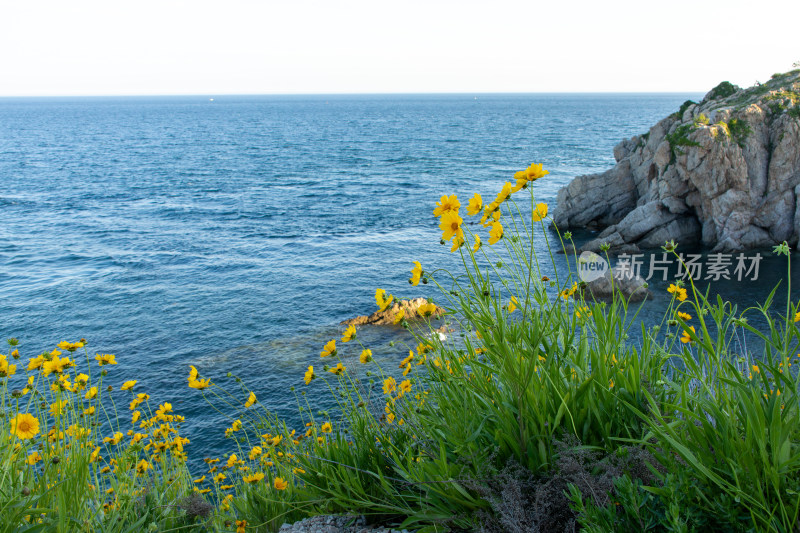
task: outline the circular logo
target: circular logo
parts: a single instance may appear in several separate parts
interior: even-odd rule
[[[579,278],[583,281],[587,283],[603,277],[605,273],[609,270],[608,262],[602,257],[595,253],[590,251],[583,251],[578,259],[577,265]]]

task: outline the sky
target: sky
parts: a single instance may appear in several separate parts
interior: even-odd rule
[[[295,94],[322,93],[651,92],[705,92],[724,79],[745,87],[767,79],[775,72],[786,72],[800,59],[800,1],[686,0],[663,1],[633,0],[478,1],[468,0],[322,0],[136,0],[2,0],[0,11],[0,96]]]

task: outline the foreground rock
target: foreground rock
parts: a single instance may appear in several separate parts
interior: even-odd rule
[[[774,77],[770,82],[744,90],[724,82],[708,93],[700,103],[686,102],[678,112],[660,121],[646,133],[622,142],[613,149],[617,165],[604,173],[577,177],[559,192],[553,220],[560,230],[582,227],[605,229],[596,239],[583,246],[582,250],[598,251],[603,243],[608,243],[613,253],[630,253],[642,248],[655,248],[672,239],[683,245],[701,243],[718,251],[733,251],[770,246],[785,240],[794,246],[800,238],[800,69]]]
[[[405,310],[405,320],[412,320],[421,318],[418,314],[418,308],[429,302],[424,298],[415,298],[410,300],[403,300],[394,303],[384,311],[378,311],[368,316],[359,316],[342,322],[341,325],[354,325],[358,326],[367,324],[372,325],[392,325],[401,308]],[[433,316],[441,316],[445,311],[441,308],[437,306]]]
[[[363,517],[333,516],[320,515],[312,517],[290,524],[283,524],[278,533],[409,533],[408,530],[393,529],[379,526],[370,526]]]
[[[606,300],[611,300],[614,292],[615,291],[628,301],[640,301],[645,299],[651,294],[646,286],[646,282],[639,276],[628,277],[613,275],[613,270],[608,270],[603,276],[588,283],[583,286],[583,294],[585,299]]]

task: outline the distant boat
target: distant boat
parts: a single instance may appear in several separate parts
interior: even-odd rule
[[[209,101],[212,102],[214,101],[214,98],[210,98]]]

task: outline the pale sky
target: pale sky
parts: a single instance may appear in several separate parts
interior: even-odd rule
[[[792,63],[800,60],[800,0],[755,1],[751,0],[629,0],[483,1],[405,0],[399,3],[380,0],[225,0],[0,0],[0,96],[83,95],[364,93],[451,92],[603,92],[608,91],[705,92],[724,79],[746,87],[792,68]]]

